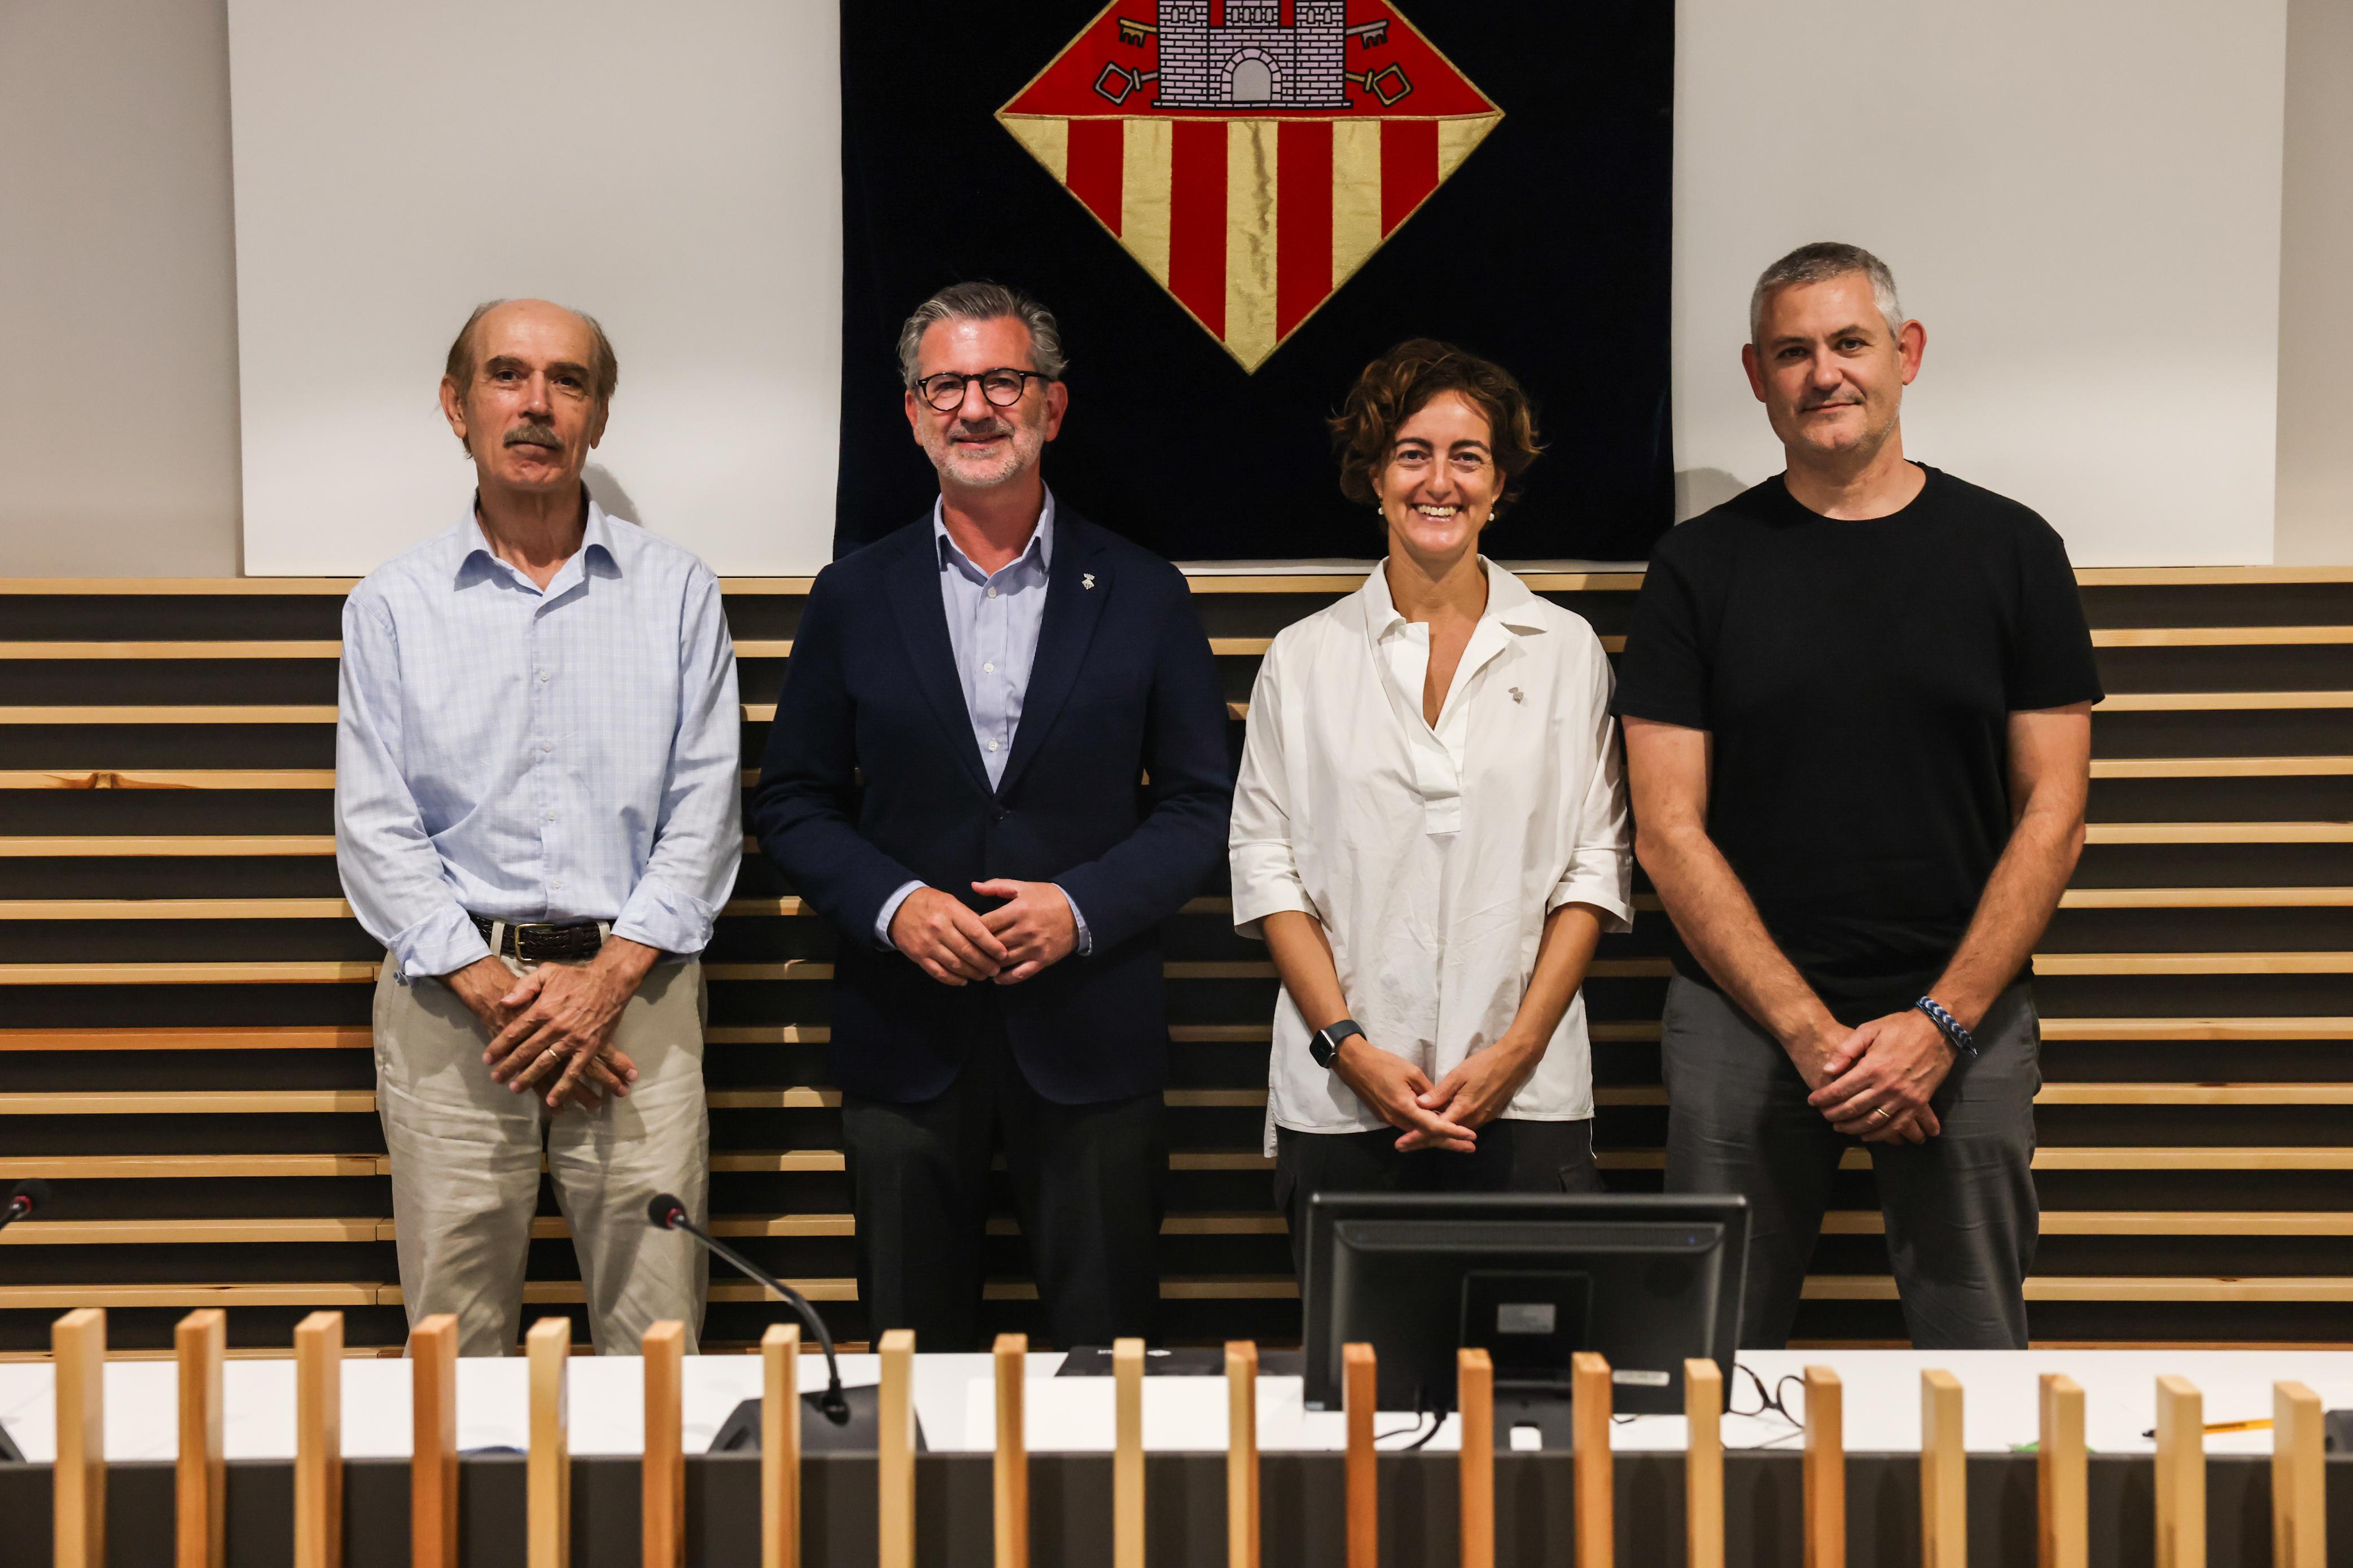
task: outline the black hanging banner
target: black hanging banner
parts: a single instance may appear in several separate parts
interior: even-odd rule
[[[1045,0],[993,9],[843,0],[844,349],[837,555],[917,517],[937,485],[905,422],[893,350],[899,323],[922,299],[950,281],[989,278],[1032,292],[1060,318],[1070,357],[1071,413],[1046,464],[1055,491],[1092,519],[1176,560],[1369,559],[1383,549],[1377,521],[1339,495],[1325,422],[1366,362],[1409,336],[1449,339],[1510,367],[1535,398],[1547,452],[1527,477],[1527,498],[1484,542],[1488,554],[1522,559],[1639,560],[1672,519],[1669,364],[1672,0],[1586,5],[1525,0]]]

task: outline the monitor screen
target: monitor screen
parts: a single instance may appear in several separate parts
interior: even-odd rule
[[[1377,1354],[1380,1408],[1443,1414],[1454,1408],[1456,1351],[1467,1346],[1489,1351],[1499,1393],[1567,1395],[1572,1354],[1597,1351],[1610,1363],[1616,1410],[1666,1414],[1682,1410],[1684,1359],[1713,1357],[1730,1382],[1744,1275],[1747,1215],[1743,1199],[1715,1195],[1349,1194],[1320,1193],[1310,1205],[1303,1306],[1308,1408],[1338,1408],[1344,1345],[1368,1342]]]

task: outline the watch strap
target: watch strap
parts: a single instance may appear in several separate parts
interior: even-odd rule
[[[1310,1055],[1320,1066],[1330,1069],[1341,1044],[1349,1037],[1365,1035],[1366,1031],[1353,1018],[1344,1018],[1314,1033],[1310,1043]]]

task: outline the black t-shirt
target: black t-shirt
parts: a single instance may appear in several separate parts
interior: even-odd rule
[[[1669,531],[1652,555],[1619,671],[1617,711],[1712,732],[1708,831],[1756,902],[1768,932],[1836,1016],[1851,1025],[1906,1007],[1931,986],[1957,948],[2010,832],[2006,715],[2100,700],[2102,691],[2076,584],[2061,538],[2030,509],[1925,466],[1926,488],[1901,511],[1869,521],[1830,520],[1799,505],[1778,477]],[[1673,955],[1680,973],[1713,984],[1677,937]]]

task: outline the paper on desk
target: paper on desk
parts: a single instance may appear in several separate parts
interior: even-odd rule
[[[1107,1452],[1115,1447],[1115,1384],[1110,1377],[1027,1379],[1024,1393],[1026,1446],[1033,1452]],[[1228,1386],[1221,1377],[1145,1378],[1143,1384],[1143,1441],[1147,1451],[1225,1451],[1229,1446]],[[1261,1376],[1257,1384],[1257,1436],[1261,1449],[1286,1450],[1303,1447],[1303,1379]],[[965,1408],[965,1444],[983,1452],[994,1448],[996,1390],[992,1379],[976,1377],[968,1383]]]

